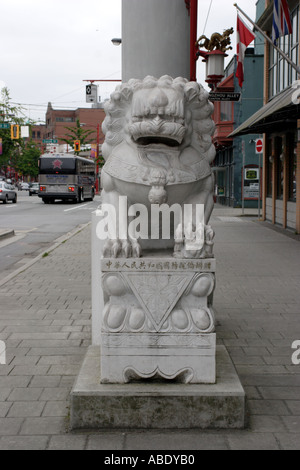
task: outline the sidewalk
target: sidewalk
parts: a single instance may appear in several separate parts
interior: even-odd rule
[[[300,338],[300,243],[257,221],[257,217],[235,217],[239,212],[217,206],[210,223],[216,231],[215,252],[217,260],[217,285],[214,302],[217,319],[217,342],[227,347],[247,394],[248,424],[246,429],[241,431],[203,431],[199,430],[141,431],[116,430],[112,431],[70,432],[68,427],[69,395],[87,347],[91,344],[91,299],[90,226],[85,228],[0,287],[0,339],[6,343],[6,365],[0,365],[0,450],[43,449],[153,450],[252,449],[300,449],[300,365],[292,365],[292,343]]]

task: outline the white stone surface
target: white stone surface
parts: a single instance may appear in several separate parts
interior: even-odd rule
[[[190,71],[190,55],[189,51],[190,35],[190,18],[184,0],[122,0],[122,78],[124,82],[132,78],[142,79],[150,74],[159,77],[166,74],[176,77],[180,75],[189,79]]]

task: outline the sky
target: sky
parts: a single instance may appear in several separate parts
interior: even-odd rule
[[[0,88],[6,86],[9,90],[11,102],[22,105],[24,116],[38,122],[44,122],[48,102],[51,102],[54,109],[75,109],[79,107],[91,107],[86,101],[85,88],[88,83],[83,80],[121,80],[121,58],[122,46],[115,47],[110,40],[115,37],[122,38],[121,9],[122,0],[0,0],[1,27],[0,32]],[[233,6],[234,0],[198,0],[198,38],[204,33],[210,37],[213,32],[222,32],[232,26],[236,29],[237,9]],[[118,84],[117,82],[99,82],[99,95],[102,101],[106,100]],[[238,0],[238,4],[254,21],[257,0]],[[197,81],[203,84],[206,89],[204,65],[199,58],[197,65]],[[226,60],[225,65],[229,62],[236,51],[236,33],[231,36],[233,49]]]

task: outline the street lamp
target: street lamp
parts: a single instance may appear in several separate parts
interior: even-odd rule
[[[117,46],[121,45],[122,41],[122,39],[120,38],[114,38],[110,41],[112,41],[113,45]]]
[[[224,76],[224,69],[225,57],[227,57],[226,50],[232,50],[230,36],[234,32],[233,28],[225,30],[223,34],[215,33],[212,35],[210,39],[203,35],[200,37],[195,45],[197,58],[202,57],[204,62],[206,63],[206,81],[214,91]],[[207,50],[202,50],[201,47],[203,47]]]

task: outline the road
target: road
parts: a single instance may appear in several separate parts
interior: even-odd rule
[[[9,275],[10,273],[24,265],[41,253],[46,252],[56,239],[73,230],[78,226],[85,224],[91,221],[91,214],[100,204],[100,196],[96,196],[93,202],[85,202],[79,204],[57,201],[55,204],[45,205],[38,196],[29,197],[27,191],[18,192],[18,200],[17,204],[9,203],[5,205],[0,203],[0,229],[12,229],[16,232],[14,237],[0,241],[0,280]]]

